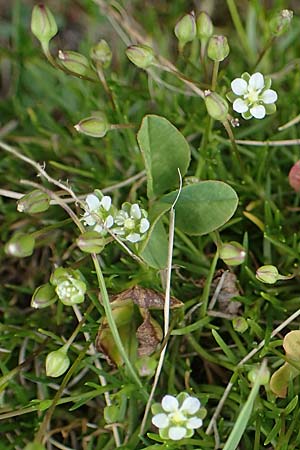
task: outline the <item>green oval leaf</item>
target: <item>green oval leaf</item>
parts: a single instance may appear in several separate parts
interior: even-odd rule
[[[176,227],[182,231],[190,235],[201,235],[209,233],[219,228],[227,222],[233,216],[238,204],[238,197],[234,189],[224,182],[218,181],[204,181],[183,187],[175,207],[176,217]],[[178,192],[173,192],[164,196],[160,201],[164,203],[172,204]]]
[[[179,181],[178,168],[182,176],[186,174],[190,161],[190,148],[185,138],[166,118],[155,115],[146,115],[143,120],[137,136],[137,139],[144,159],[147,176],[147,194],[149,199],[162,194],[178,186]]]

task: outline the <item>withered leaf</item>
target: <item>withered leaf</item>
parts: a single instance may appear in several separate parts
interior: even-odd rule
[[[128,299],[130,299],[141,308],[148,309],[164,309],[165,298],[164,294],[154,290],[148,288],[144,288],[137,285],[112,297],[111,302],[113,303],[116,301],[122,301]],[[170,308],[172,309],[177,308],[183,306],[183,303],[175,297],[170,297]]]
[[[148,356],[154,353],[162,339],[163,335],[161,328],[157,321],[152,318],[149,309],[163,309],[165,300],[164,294],[151,289],[145,288],[138,286],[134,286],[110,298],[113,316],[125,348],[133,358],[139,357]],[[97,334],[96,343],[97,350],[103,353],[109,364],[119,366],[124,363],[119,353],[108,325],[106,318],[103,318]],[[183,303],[174,297],[170,298],[170,309],[182,307]]]
[[[235,274],[228,271],[225,272],[221,270],[217,272],[216,276],[213,281],[212,286],[213,291],[217,292],[217,299],[219,306],[220,311],[227,314],[233,315],[237,315],[242,304],[238,301],[232,301],[233,298],[240,295],[240,292],[237,285],[237,278]]]
[[[150,315],[149,311],[140,309],[144,319],[143,323],[137,328],[136,335],[139,343],[138,352],[138,356],[141,357],[146,356],[150,356],[156,349],[158,345],[161,341],[163,337],[163,334],[160,326]]]

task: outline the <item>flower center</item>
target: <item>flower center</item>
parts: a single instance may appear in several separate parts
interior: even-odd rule
[[[256,90],[250,87],[248,88],[248,92],[245,96],[245,100],[246,98],[248,99],[250,103],[257,103],[259,99],[260,90]]]
[[[133,219],[129,218],[124,221],[124,227],[129,230],[133,230],[135,227],[135,221]]]
[[[186,418],[180,411],[176,411],[176,412],[170,414],[169,417],[171,422],[176,425],[182,425],[186,422]]]

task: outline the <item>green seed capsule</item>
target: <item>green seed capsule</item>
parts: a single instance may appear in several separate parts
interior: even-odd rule
[[[50,205],[50,198],[48,194],[37,189],[23,196],[17,203],[17,210],[24,213],[35,214],[46,211]]]
[[[126,49],[126,54],[129,60],[138,67],[143,69],[147,69],[148,68],[153,64],[155,59],[154,54],[152,48],[146,45],[132,45]]]

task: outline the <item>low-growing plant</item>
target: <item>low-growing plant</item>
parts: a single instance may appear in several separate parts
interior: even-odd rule
[[[1,371],[0,424],[3,448],[33,450],[60,449],[189,450],[234,449],[295,449],[299,444],[299,363],[297,320],[300,314],[298,290],[299,240],[298,236],[299,146],[295,127],[300,120],[297,101],[298,84],[299,8],[281,0],[272,8],[251,0],[243,12],[235,0],[224,1],[218,17],[215,1],[204,11],[187,11],[183,1],[145,4],[150,16],[141,15],[140,2],[83,1],[69,6],[82,27],[76,44],[61,33],[70,18],[62,5],[36,4],[31,13],[31,32],[39,42],[43,55],[31,44],[21,43],[21,27],[29,28],[28,7],[15,2],[12,8],[15,17],[6,34],[14,37],[14,52],[3,53],[13,66],[11,86],[3,112],[0,146],[3,157],[0,167],[3,183],[0,193],[2,262],[0,364]]]

